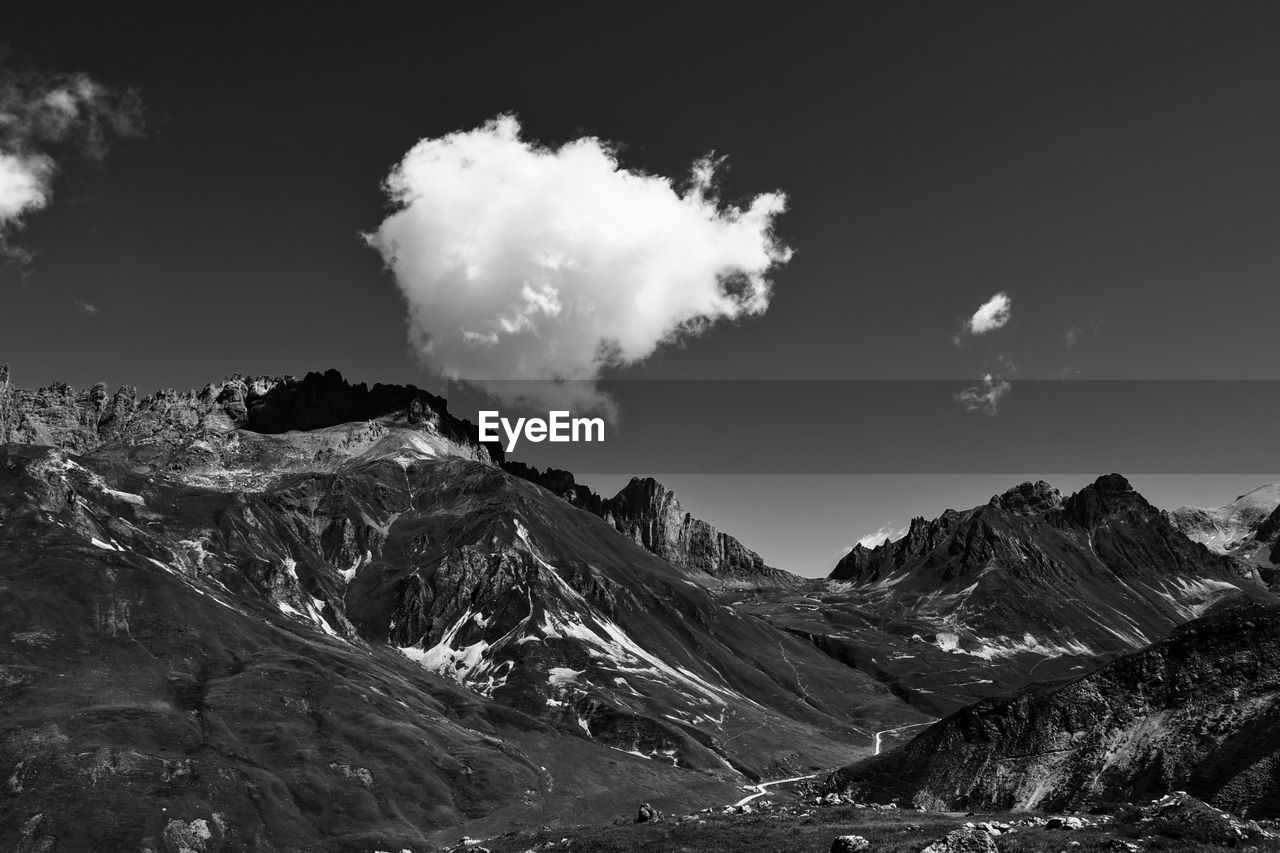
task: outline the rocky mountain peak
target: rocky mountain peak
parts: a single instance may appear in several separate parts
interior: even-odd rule
[[[518,462],[505,462],[502,467],[509,473],[540,485],[573,505],[599,516],[627,538],[681,570],[708,575],[733,584],[747,585],[790,586],[800,581],[794,575],[767,565],[759,555],[734,538],[688,512],[673,491],[651,477],[633,477],[613,498],[605,499],[577,482],[570,472],[549,468],[544,471]]]
[[[1122,475],[1113,473],[1099,477],[1096,481],[1074,494],[1064,502],[1063,508],[1068,520],[1082,527],[1092,528],[1109,518],[1128,513],[1147,518],[1161,515]]]
[[[1033,482],[1026,482],[1007,490],[1002,494],[992,497],[989,505],[1018,514],[1034,514],[1062,508],[1063,502],[1062,493],[1044,480]]]
[[[712,525],[687,513],[674,492],[651,477],[633,477],[625,487],[603,504],[603,517],[622,534],[681,569],[708,574],[723,580],[746,583],[795,583],[796,577],[765,564],[762,558],[733,537],[721,532]]]

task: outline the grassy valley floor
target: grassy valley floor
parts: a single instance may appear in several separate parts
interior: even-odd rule
[[[1138,828],[1107,817],[1083,816],[1084,822],[1095,824],[1073,830],[1017,825],[1021,822],[1052,816],[1024,813],[970,815],[902,810],[884,811],[847,805],[818,807],[781,804],[747,814],[704,813],[664,818],[660,822],[637,824],[626,818],[607,825],[583,826],[511,834],[479,843],[493,853],[524,853],[528,851],[591,851],[595,853],[707,853],[718,851],[748,853],[828,853],[836,836],[857,835],[866,838],[873,853],[916,853],[967,823],[993,822],[1014,824],[1013,829],[993,839],[1001,853],[1112,853],[1123,848],[1114,845],[1118,839],[1136,844],[1138,850],[1160,853],[1179,851],[1280,851],[1280,840],[1246,839],[1233,844],[1213,844],[1186,837],[1151,836]]]

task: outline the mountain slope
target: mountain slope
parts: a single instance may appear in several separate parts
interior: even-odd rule
[[[610,814],[614,806],[591,789],[608,784],[636,797],[718,797],[731,790],[714,779],[631,758],[481,697],[424,670],[394,650],[339,636],[313,595],[313,577],[262,556],[233,572],[211,543],[194,537],[183,542],[152,534],[150,528],[215,531],[218,514],[235,496],[159,486],[137,476],[108,479],[57,450],[8,445],[0,451],[0,619],[0,765],[6,769],[6,808],[0,810],[0,843],[9,850],[22,825],[38,814],[60,849],[168,849],[166,839],[200,824],[229,849],[310,850],[423,847],[464,825],[519,826],[565,814]]]
[[[1280,812],[1280,606],[1235,600],[1177,629],[1169,638],[1065,685],[1032,687],[1008,699],[982,701],[929,728],[899,750],[841,770],[828,781],[828,787],[882,799],[896,796],[923,806],[962,809],[1031,808],[1055,810],[1126,801],[1135,802],[1179,788],[1234,813],[1266,818]]]
[[[245,395],[244,413],[225,403],[225,385],[197,395],[153,395],[134,408],[105,409],[69,388],[47,396],[4,389],[7,435],[64,446],[0,445],[0,583],[5,586],[0,761],[14,776],[15,807],[0,817],[0,839],[11,839],[37,813],[70,848],[95,831],[113,847],[163,846],[167,834],[209,830],[221,843],[280,850],[420,847],[468,831],[616,815],[620,800],[721,805],[743,781],[835,766],[870,751],[876,730],[926,720],[873,678],[837,663],[803,640],[723,605],[713,577],[681,570],[640,547],[600,519],[503,470],[425,395],[412,393],[362,407],[375,394],[315,374]],[[277,404],[265,421],[252,414],[265,398]],[[303,392],[306,387],[333,389],[339,401]],[[329,425],[355,411],[362,420]]]

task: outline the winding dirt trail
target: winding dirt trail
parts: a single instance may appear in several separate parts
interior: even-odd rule
[[[767,793],[767,789],[772,786],[815,778],[823,774],[821,773],[814,773],[808,775],[764,782],[751,786],[755,788],[756,793],[749,795],[733,805],[736,807],[745,805]]]
[[[882,750],[882,736],[913,728],[931,725],[935,720],[931,720],[927,722],[912,724],[879,731],[874,734],[874,755],[879,755]]]

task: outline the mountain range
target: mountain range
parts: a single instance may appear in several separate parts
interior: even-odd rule
[[[874,549],[854,548],[823,581],[803,579],[771,566],[737,539],[692,516],[660,482],[639,477],[604,499],[559,470],[540,471],[506,458],[436,396],[410,386],[350,384],[335,371],[298,377],[230,378],[191,393],[15,388],[0,368],[0,751],[11,805],[0,813],[0,838],[83,847],[173,849],[194,832],[216,850],[418,849],[472,834],[617,816],[620,802],[690,809],[733,802],[744,784],[840,769],[826,784],[842,789],[866,786],[933,805],[1022,802],[1030,780],[1045,780],[1038,802],[1074,804],[1187,784],[1194,773],[1216,775],[1198,790],[1243,809],[1268,795],[1269,741],[1244,736],[1269,719],[1263,668],[1275,612],[1270,570],[1280,511],[1255,496],[1247,511],[1161,513],[1116,474],[1065,497],[1044,483],[1024,483],[973,509],[913,521],[905,537]],[[1081,750],[1071,764],[982,765],[981,749],[998,756],[1072,737],[1133,738],[1133,724],[1152,737],[1144,755],[1176,749],[1180,758],[1129,782],[1114,774],[1092,788],[1077,784],[1112,754]],[[1194,740],[1190,709],[1224,708],[1245,690],[1254,713],[1216,716],[1233,759]],[[1216,667],[1225,674],[1194,693],[1147,696],[1151,656],[1164,656],[1174,683]],[[1090,685],[1102,684],[1115,711],[1071,718]],[[988,741],[972,741],[970,719],[1003,720]],[[1246,622],[1262,633],[1250,658]],[[1032,699],[1066,710],[1027,712]],[[1047,727],[1028,734],[1028,713]]]

